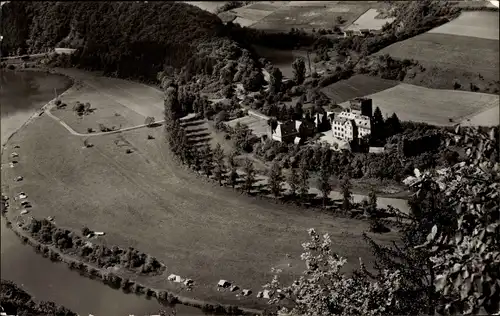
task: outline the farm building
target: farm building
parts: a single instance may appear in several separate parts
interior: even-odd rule
[[[278,122],[276,127],[275,128],[271,127],[271,138],[276,141],[288,143],[290,143],[294,142],[297,132],[295,128],[295,122],[293,121],[289,121],[285,122]]]

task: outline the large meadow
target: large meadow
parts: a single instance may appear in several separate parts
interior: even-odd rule
[[[106,233],[101,241],[110,245],[131,246],[156,257],[167,265],[164,275],[144,279],[145,283],[151,287],[171,289],[187,296],[245,306],[262,306],[263,302],[253,296],[243,299],[232,293],[216,291],[216,284],[220,278],[230,280],[242,288],[250,288],[256,293],[266,281],[271,279],[270,267],[282,267],[288,278],[299,276],[304,267],[300,260],[301,242],[307,239],[306,229],[314,227],[319,231],[330,233],[337,252],[349,260],[349,269],[356,265],[360,255],[368,265],[374,258],[360,235],[369,229],[369,224],[359,220],[335,218],[328,214],[314,213],[243,196],[228,189],[205,183],[172,160],[164,140],[163,127],[146,128],[115,134],[88,138],[94,147],[83,147],[84,137],[74,135],[48,114],[36,118],[12,137],[2,155],[2,165],[8,165],[12,151],[20,154],[15,168],[2,168],[2,184],[8,186],[7,194],[13,196],[21,191],[26,192],[32,205],[31,215],[37,218],[52,216],[57,225],[79,231],[85,226]],[[146,108],[162,101],[162,94],[155,96],[150,87],[126,82],[128,94],[116,88],[116,79],[89,77],[88,82],[101,82],[87,87],[85,77],[80,77],[80,88],[62,98],[62,102],[86,102],[88,90],[96,89],[91,101],[96,110],[83,119],[90,125],[99,122],[101,113],[108,116],[116,110],[132,125],[140,121],[134,106]],[[167,277],[171,272],[195,280],[193,292],[185,293],[183,287],[167,281]],[[375,238],[384,242],[395,240],[398,232],[392,232]],[[9,216],[19,215],[19,209],[13,201]],[[68,120],[67,125],[73,129],[83,129],[75,121]],[[151,104],[141,104],[143,95],[151,98]],[[115,99],[126,98],[112,104],[106,96]],[[21,182],[12,181],[18,176],[25,177]]]

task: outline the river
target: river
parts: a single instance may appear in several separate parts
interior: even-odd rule
[[[59,263],[54,263],[38,254],[29,245],[23,245],[17,236],[5,226],[3,217],[1,223],[1,277],[14,282],[34,297],[35,300],[53,301],[68,308],[81,315],[109,316],[116,315],[156,315],[160,309],[169,310],[162,306],[154,299],[148,300],[144,297],[131,294],[126,294],[119,290],[115,290],[97,281],[80,276],[78,272],[69,270],[65,264]],[[1,140],[3,145],[10,135],[24,124],[33,113],[54,97],[54,88],[59,94],[67,89],[71,84],[70,80],[63,76],[38,72],[19,72],[0,70],[0,102],[1,124]],[[175,308],[178,316],[205,315],[197,309],[179,305]]]

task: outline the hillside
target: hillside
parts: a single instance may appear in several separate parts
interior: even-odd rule
[[[92,2],[73,1],[69,2],[13,2],[3,7],[1,23],[4,39],[1,45],[3,55],[42,52],[55,47],[79,48],[72,61],[77,66],[94,70],[103,70],[107,74],[114,74],[121,77],[132,77],[140,79],[154,79],[159,71],[163,70],[165,64],[177,68],[196,60],[191,60],[195,55],[199,60],[202,55],[210,57],[216,49],[222,46],[220,41],[228,41],[222,35],[223,25],[217,16],[189,4],[173,2]],[[204,42],[203,52],[198,46]]]

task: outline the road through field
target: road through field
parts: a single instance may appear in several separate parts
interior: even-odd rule
[[[361,235],[369,229],[369,223],[353,219],[335,217],[328,214],[277,204],[243,195],[204,181],[179,165],[171,155],[164,140],[163,128],[142,129],[138,128],[118,134],[108,134],[92,138],[93,148],[81,148],[82,136],[68,132],[68,128],[49,115],[42,115],[35,118],[10,139],[2,155],[2,163],[8,163],[12,152],[16,151],[19,155],[17,167],[2,169],[2,183],[9,187],[4,192],[10,196],[22,191],[27,193],[33,206],[31,214],[38,218],[53,216],[59,226],[79,231],[84,226],[107,233],[101,240],[109,245],[130,246],[154,256],[167,265],[167,271],[161,276],[140,279],[148,286],[167,289],[182,295],[212,301],[261,308],[266,302],[253,296],[247,298],[237,297],[234,292],[218,292],[215,286],[219,279],[228,279],[242,288],[252,289],[255,293],[272,278],[270,267],[283,268],[286,281],[299,276],[305,267],[300,261],[301,245],[307,238],[306,229],[314,227],[321,233],[330,233],[334,250],[348,259],[347,269],[356,267],[360,256],[369,267],[374,260],[371,251]],[[103,92],[138,111],[158,111],[143,101],[149,99],[150,105],[163,103],[163,93],[146,86],[125,81],[92,76],[86,73],[79,73],[82,84],[88,81]],[[170,283],[166,278],[171,272],[195,280],[193,292],[187,292],[182,286]],[[387,234],[372,236],[380,242],[387,245],[398,238],[398,232],[394,230]],[[20,207],[13,202],[8,215],[12,218],[19,215]],[[75,89],[68,93],[75,99],[84,99],[79,90]],[[91,103],[101,109],[107,105],[105,101]],[[132,154],[127,154],[119,142],[134,150]],[[23,182],[9,182],[18,175],[23,175]],[[119,86],[127,90],[127,94],[114,86]],[[98,118],[98,110],[90,117]],[[19,144],[21,148],[14,149],[13,144]],[[155,139],[146,139],[150,133]]]

